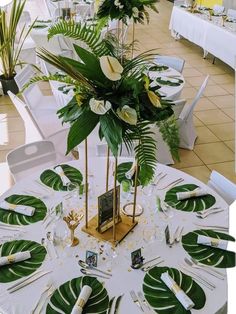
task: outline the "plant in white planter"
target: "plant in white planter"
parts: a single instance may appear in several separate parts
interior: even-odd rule
[[[17,28],[19,22],[25,5],[26,0],[13,0],[9,11],[4,9],[0,8],[0,51],[1,71],[2,73],[0,77],[0,80],[2,84],[4,94],[7,94],[7,91],[10,90],[15,93],[17,93],[18,89],[14,79],[16,72],[16,66],[22,64],[20,60],[20,53],[26,38],[30,32],[34,24],[34,22],[27,31],[25,24],[20,31]],[[16,40],[17,30],[18,32],[18,40]]]

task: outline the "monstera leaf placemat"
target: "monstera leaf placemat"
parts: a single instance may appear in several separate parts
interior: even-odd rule
[[[134,187],[134,179],[127,179],[125,175],[131,168],[133,164],[132,162],[126,162],[119,164],[117,168],[117,179],[119,183],[126,182],[130,184],[131,186],[133,185]],[[141,185],[145,185],[146,183],[146,178],[144,168],[143,170],[141,166],[139,169],[138,182],[138,186]]]
[[[19,205],[24,205],[31,206],[35,208],[35,212],[33,216],[28,216],[18,213],[15,212],[11,210],[5,210],[0,208],[0,221],[7,224],[18,225],[28,225],[43,220],[46,215],[47,211],[47,208],[45,204],[39,199],[33,196],[23,195],[17,195],[15,194],[5,198],[5,202],[6,201],[12,204]]]
[[[43,246],[36,242],[27,240],[16,240],[8,242],[0,245],[0,257],[11,255],[20,252],[27,251],[31,251],[31,258],[27,260],[12,264],[3,266],[0,267],[0,282],[3,283],[11,282],[17,280],[21,278],[29,275],[36,271],[42,264],[45,258],[46,254],[46,250]]]
[[[102,283],[101,283],[94,277],[85,276],[81,277],[75,278],[63,284],[55,291],[51,297],[46,310],[46,314],[67,313],[71,313],[73,307],[76,302],[81,290],[84,285],[89,285],[92,289],[92,293],[83,310],[83,314],[89,313],[93,313],[106,314],[109,306],[109,298],[107,292]]]
[[[227,234],[222,233],[211,230],[194,230],[196,231],[190,232],[182,237],[182,243],[183,247],[190,256],[203,264],[220,268],[229,268],[235,266],[235,253],[233,252],[207,246],[199,244],[197,244],[197,239],[198,235],[202,235],[225,240],[230,241],[236,241],[233,237]]]
[[[215,204],[216,200],[214,196],[208,194],[204,196],[194,197],[188,199],[182,200],[177,200],[176,192],[183,192],[192,191],[199,187],[198,186],[194,184],[186,184],[184,185],[177,186],[167,191],[167,192],[165,196],[165,202],[172,207],[183,211],[195,212],[199,211],[204,210],[211,207]]]
[[[43,172],[40,177],[41,182],[48,186],[48,187],[52,188],[57,191],[66,191],[67,187],[63,185],[63,183],[60,177],[57,173],[52,170],[47,169]],[[83,179],[82,173],[76,168],[73,167],[65,164],[60,164],[62,165],[59,165],[62,169],[66,177],[73,183],[75,183],[79,185],[82,183]]]
[[[162,273],[168,271],[169,274],[174,280],[181,288],[190,298],[195,304],[194,309],[198,310],[203,308],[205,304],[206,300],[205,294],[201,287],[189,276],[174,268],[162,267],[154,267],[145,275],[143,285],[143,291],[146,299],[151,306],[157,313],[162,314],[188,314],[192,312],[185,309],[177,299],[174,294],[165,284],[160,278]]]
[[[176,78],[170,79],[172,78],[168,79],[163,79],[162,77],[158,77],[157,79],[156,77],[156,82],[159,84],[167,86],[171,86],[175,87],[176,86],[180,86],[183,82],[183,80]]]

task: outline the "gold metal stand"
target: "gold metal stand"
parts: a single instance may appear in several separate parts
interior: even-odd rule
[[[137,191],[138,181],[138,177],[139,171],[138,162],[136,162],[135,181],[134,190],[134,194],[133,209],[133,214],[132,221],[134,224],[135,218],[136,205],[137,199]]]
[[[110,150],[108,146],[107,147],[107,158],[106,173],[106,192],[108,191],[109,185],[109,175],[110,159]]]
[[[85,140],[85,225],[87,229],[88,227],[88,148],[87,137]]]

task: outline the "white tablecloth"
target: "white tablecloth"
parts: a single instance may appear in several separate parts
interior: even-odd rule
[[[208,20],[203,19],[201,14],[193,14],[178,6],[174,6],[171,17],[169,27],[174,37],[177,39],[179,35],[198,45],[204,49],[205,53],[209,52],[226,63],[233,68],[235,67],[236,55],[236,32],[230,31],[228,28],[219,26]]]
[[[142,283],[145,274],[140,270],[131,270],[129,253],[137,248],[144,246],[144,251],[147,259],[154,256],[159,255],[166,261],[160,265],[179,268],[179,266],[187,255],[180,243],[174,245],[171,249],[164,242],[157,241],[151,245],[144,242],[142,236],[143,232],[143,228],[147,226],[146,219],[149,219],[149,223],[159,225],[158,216],[152,214],[153,209],[149,205],[149,198],[144,198],[141,191],[139,191],[138,203],[143,203],[144,209],[144,214],[138,218],[139,224],[135,227],[134,232],[129,234],[121,244],[118,250],[118,256],[112,268],[113,278],[108,280],[102,279],[99,280],[104,281],[110,297],[125,294],[121,301],[119,313],[125,314],[130,313],[140,313],[137,307],[132,301],[129,294],[130,290],[142,290]],[[26,287],[10,295],[6,292],[6,288],[14,283],[4,284],[0,284],[0,312],[5,314],[29,314],[38,300],[40,294],[48,282],[51,276],[56,287],[73,278],[81,276],[80,269],[78,265],[78,259],[84,259],[86,249],[93,249],[89,246],[94,244],[94,240],[79,230],[83,223],[77,229],[77,235],[80,239],[80,243],[77,247],[71,248],[67,248],[65,252],[58,250],[61,258],[52,260],[46,259],[41,267],[45,270],[53,270],[52,275],[45,276]],[[183,178],[185,183],[194,183],[207,189],[210,193],[216,197],[217,206],[221,206],[225,208],[224,212],[211,216],[204,220],[198,219],[194,213],[190,213],[174,210],[174,216],[169,222],[173,224],[179,224],[184,226],[184,233],[194,230],[199,228],[194,223],[228,226],[228,208],[226,203],[213,191],[198,180],[178,170],[158,164],[157,173],[162,172],[168,174],[159,185],[159,188],[179,178]],[[193,309],[191,314],[210,314],[219,313],[227,300],[227,280],[222,281],[209,275],[209,280],[216,284],[217,288],[213,292],[203,286],[206,296],[206,303],[204,308],[199,311]],[[90,219],[96,213],[97,195],[104,193],[105,187],[105,174],[106,160],[103,158],[91,158],[89,161],[89,175],[93,174],[95,179],[96,196],[92,195],[89,201],[89,215]],[[7,196],[17,193],[23,193],[27,190],[44,193],[44,189],[35,180],[39,178],[38,174],[19,182],[3,195],[0,199],[0,202]],[[25,227],[25,233],[20,238],[37,241],[39,243],[41,239],[51,227],[46,230],[40,222]],[[49,198],[43,199],[48,207],[58,203],[62,196],[68,192],[53,192]],[[77,167],[82,171],[84,163],[79,161],[69,163]],[[0,230],[0,238],[5,234],[11,235],[12,231]],[[156,191],[156,194],[163,198],[166,191]],[[100,268],[106,269],[106,264],[100,260],[99,265]],[[128,159],[120,158],[121,162]],[[79,258],[74,257],[79,254]]]

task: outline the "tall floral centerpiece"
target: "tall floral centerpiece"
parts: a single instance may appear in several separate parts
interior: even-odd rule
[[[40,80],[56,80],[72,86],[74,91],[74,97],[66,106],[57,112],[63,122],[71,123],[67,145],[67,154],[85,140],[85,185],[86,195],[85,199],[86,221],[85,230],[89,231],[88,210],[87,185],[88,170],[87,139],[90,133],[98,126],[100,140],[105,139],[110,150],[115,158],[113,212],[116,212],[117,161],[123,143],[129,151],[133,150],[137,164],[135,175],[135,190],[134,211],[132,222],[128,228],[130,230],[135,224],[135,207],[138,176],[139,170],[142,175],[142,185],[148,184],[153,178],[157,160],[156,154],[157,144],[153,135],[152,126],[158,125],[173,154],[177,156],[178,142],[178,133],[173,113],[171,101],[163,99],[158,92],[158,88],[148,76],[148,69],[154,57],[151,52],[141,53],[133,58],[129,57],[133,45],[120,43],[117,37],[110,35],[103,38],[94,26],[89,26],[85,24],[71,21],[61,21],[49,29],[48,38],[52,37],[60,34],[85,43],[88,50],[74,44],[75,51],[78,56],[77,60],[52,54],[41,47],[38,52],[38,56],[66,74],[36,77],[30,83]],[[115,241],[115,220],[114,218],[113,233],[113,238]],[[130,1],[137,3],[151,2],[152,1]],[[126,5],[129,1],[123,1]],[[104,0],[103,5],[108,2]]]

